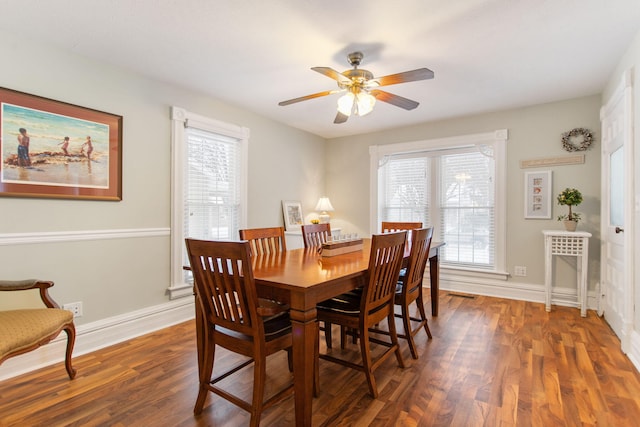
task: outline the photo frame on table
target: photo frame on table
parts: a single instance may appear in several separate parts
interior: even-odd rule
[[[121,201],[122,197],[122,116],[112,114],[0,87],[0,151],[2,155],[0,166],[0,196]]]
[[[301,225],[303,224],[304,218],[300,201],[295,201],[283,200],[282,203],[284,219],[285,227],[285,231],[299,230]]]
[[[551,202],[552,180],[552,172],[550,171],[525,172],[525,186],[524,190],[525,208],[525,219],[550,219],[552,208]]]

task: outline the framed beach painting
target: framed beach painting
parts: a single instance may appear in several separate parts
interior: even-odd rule
[[[0,168],[0,196],[106,200],[118,201],[122,199],[122,116],[115,115],[0,87],[0,150],[2,157]]]
[[[298,230],[303,223],[303,215],[302,211],[301,202],[297,201],[287,201],[283,200],[282,202],[284,218],[285,226],[285,231]]]
[[[525,219],[551,219],[551,211],[552,171],[540,171],[538,172],[525,172]]]

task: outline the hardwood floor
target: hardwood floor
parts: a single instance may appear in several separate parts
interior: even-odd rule
[[[637,426],[640,422],[640,376],[626,356],[619,351],[620,343],[605,322],[589,310],[587,318],[580,318],[579,310],[554,306],[551,313],[546,313],[542,304],[485,297],[459,296],[441,292],[440,316],[429,320],[434,339],[428,341],[424,332],[416,336],[420,359],[412,360],[406,342],[401,342],[406,369],[399,369],[393,357],[376,371],[380,396],[374,400],[369,396],[363,373],[324,361],[320,362],[320,396],[313,401],[313,425],[341,426]],[[0,426],[229,426],[248,425],[249,415],[221,398],[210,394],[202,416],[194,417],[192,412],[197,392],[194,322],[188,322],[74,359],[78,374],[75,380],[69,381],[62,363],[0,383]],[[291,397],[264,413],[261,426],[293,426],[293,401]],[[268,359],[268,395],[289,379],[285,353]],[[237,393],[249,393],[251,388],[252,368],[247,368],[238,378],[225,380]],[[238,357],[221,350],[217,352],[217,364],[234,364]],[[336,342],[333,351],[358,358],[358,348],[351,343],[342,352]]]

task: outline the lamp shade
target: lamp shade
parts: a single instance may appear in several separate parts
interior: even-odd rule
[[[330,215],[326,212],[335,210],[334,209],[328,197],[321,197],[318,202],[315,209],[317,211],[321,211],[321,214],[319,216],[320,223],[330,223]]]
[[[334,211],[334,209],[328,197],[321,197],[318,202],[315,208],[316,211],[320,211],[325,212],[330,211]]]

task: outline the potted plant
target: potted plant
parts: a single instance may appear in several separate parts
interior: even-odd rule
[[[557,200],[559,205],[567,205],[569,208],[569,213],[566,215],[562,215],[558,216],[558,221],[564,221],[565,229],[568,231],[575,231],[577,224],[581,218],[579,213],[572,212],[572,206],[577,206],[582,202],[583,198],[581,192],[574,188],[566,188],[558,195]]]

